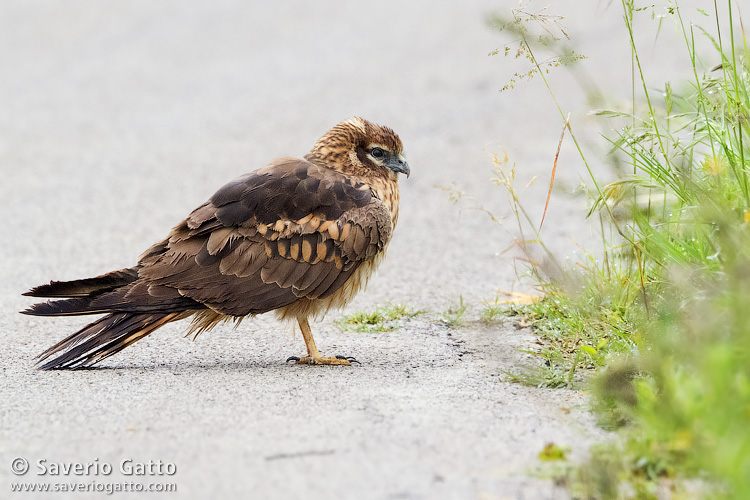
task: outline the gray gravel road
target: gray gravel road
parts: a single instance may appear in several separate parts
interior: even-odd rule
[[[493,226],[480,212],[458,209],[436,185],[453,185],[474,195],[499,214],[508,214],[504,194],[490,183],[490,153],[505,148],[517,165],[519,180],[548,176],[562,122],[541,81],[522,83],[512,92],[497,92],[526,62],[486,55],[509,40],[485,28],[485,15],[517,6],[516,0],[341,2],[103,2],[18,2],[0,5],[0,170],[0,205],[4,228],[0,250],[0,374],[0,498],[94,498],[102,495],[9,493],[11,483],[113,483],[177,483],[169,498],[401,498],[564,499],[567,495],[548,481],[528,475],[541,448],[550,441],[570,447],[573,459],[584,458],[588,444],[603,437],[586,410],[586,396],[571,391],[533,389],[505,382],[504,373],[531,361],[518,350],[534,347],[530,332],[507,325],[489,328],[477,322],[478,302],[515,285],[512,262],[496,254],[510,245],[512,230]],[[391,301],[430,311],[404,323],[396,333],[344,333],[333,323],[339,312],[312,326],[322,352],[355,355],[363,364],[349,368],[288,366],[283,359],[305,349],[299,334],[267,316],[244,322],[237,330],[222,326],[194,341],[182,337],[183,324],[170,325],[92,371],[37,372],[32,357],[87,321],[81,318],[45,320],[16,314],[31,302],[19,294],[42,282],[91,276],[133,264],[137,256],[225,182],[280,155],[302,155],[328,127],[355,114],[393,127],[404,141],[413,176],[402,184],[401,218],[387,258],[368,289],[347,310],[368,310]],[[618,10],[604,3],[568,1],[554,3],[585,55],[587,72],[616,100],[629,95],[629,52]],[[550,246],[564,253],[574,248],[568,238],[589,242],[583,201],[555,196],[545,229]],[[594,138],[596,129],[585,117],[586,98],[570,76],[558,71],[551,78],[582,137]],[[113,464],[112,474],[41,474],[39,462]],[[122,475],[122,461],[175,463],[175,475]],[[464,327],[451,330],[436,318],[461,296],[471,305]],[[574,184],[582,171],[568,143],[561,154],[560,180]],[[532,213],[540,214],[546,179],[527,189]],[[31,471],[19,477],[10,470],[16,456],[29,460]],[[653,77],[657,83],[672,69],[667,58]]]

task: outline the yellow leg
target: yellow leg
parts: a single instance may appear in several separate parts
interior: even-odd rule
[[[313,337],[308,320],[306,319],[297,319],[306,345],[308,355],[301,358],[292,357],[287,360],[295,360],[297,364],[322,365],[351,365],[349,360],[353,360],[353,358],[348,359],[341,357],[321,357],[318,350]]]

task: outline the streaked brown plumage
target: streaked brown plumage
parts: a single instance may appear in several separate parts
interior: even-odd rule
[[[402,156],[402,142],[392,130],[355,117],[338,124],[321,137],[305,158],[279,158],[264,168],[242,176],[223,187],[171,231],[168,237],[142,253],[135,267],[112,272],[99,277],[44,285],[35,288],[24,295],[65,299],[35,304],[22,313],[43,316],[107,314],[39,355],[40,369],[79,368],[89,366],[127,347],[167,323],[192,316],[189,333],[199,333],[227,320],[238,322],[245,317],[272,311],[281,319],[297,319],[309,354],[296,362],[310,364],[349,364],[348,359],[320,357],[307,322],[334,307],[344,306],[365,284],[383,257],[398,219],[399,192],[397,174],[410,172]]]

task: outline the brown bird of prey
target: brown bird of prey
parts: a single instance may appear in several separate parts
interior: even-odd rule
[[[320,356],[308,322],[333,308],[342,307],[362,289],[385,254],[398,219],[399,193],[397,174],[411,172],[402,154],[402,142],[393,130],[357,117],[341,122],[322,136],[304,158],[279,158],[266,167],[244,175],[222,187],[171,231],[167,238],[143,252],[135,266],[96,277],[38,286],[24,295],[64,299],[35,304],[22,313],[40,316],[107,314],[53,346],[39,356],[39,369],[72,369],[88,367],[116,353],[168,323],[192,316],[189,333],[197,334],[224,321],[240,322],[243,318],[275,310],[278,319],[297,319],[307,348],[307,356],[288,358],[302,364],[349,365],[354,358]]]

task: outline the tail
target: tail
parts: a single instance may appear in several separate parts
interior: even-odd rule
[[[88,367],[120,351],[151,333],[158,328],[170,322],[178,320],[191,315],[193,311],[184,312],[140,314],[136,313],[111,313],[90,324],[56,344],[39,355],[38,360],[38,368],[42,370],[65,369],[76,369]]]
[[[204,305],[192,299],[182,296],[177,289],[161,286],[155,286],[138,278],[138,267],[116,271],[97,277],[64,282],[51,281],[49,284],[36,287],[23,294],[24,296],[59,298],[63,299],[34,304],[20,313],[37,316],[68,316],[113,313],[165,313],[180,312],[192,309],[205,309]]]
[[[57,281],[52,281],[48,284],[35,287],[22,295],[26,296],[37,297],[62,298],[66,299],[35,304],[20,312],[24,314],[42,316],[62,316],[101,313],[112,311],[109,306],[113,302],[108,294],[123,289],[138,280],[138,273],[137,268],[129,268],[111,272],[94,278],[89,278],[63,282]],[[103,297],[108,298],[101,307],[92,307],[92,302],[102,302]]]
[[[90,324],[43,352],[38,359],[39,368],[43,370],[58,369],[76,369],[90,366],[122,350],[167,323],[187,317],[205,306],[191,299],[181,296],[176,289],[160,288],[157,293],[152,293],[148,283],[138,280],[138,268],[132,268],[112,272],[98,277],[65,282],[54,282],[34,288],[23,295],[38,297],[52,297],[64,299],[35,304],[21,313],[39,316],[63,316],[107,313],[107,315]]]

